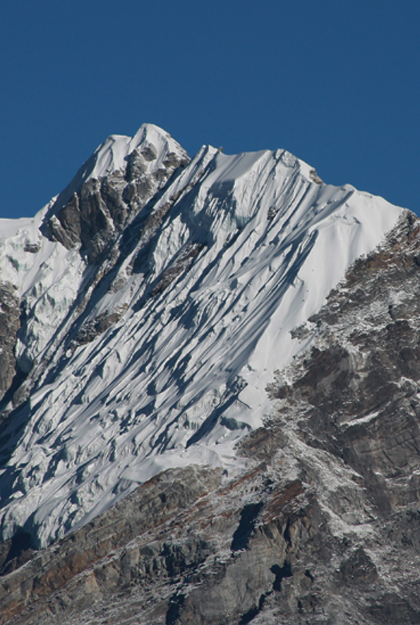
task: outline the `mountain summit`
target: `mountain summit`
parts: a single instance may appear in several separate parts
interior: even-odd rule
[[[382,422],[393,428],[389,407],[417,377],[416,354],[407,351],[398,367],[392,360],[401,340],[411,350],[404,295],[415,280],[417,222],[409,212],[347,185],[336,187],[323,183],[314,169],[284,150],[228,155],[204,145],[192,160],[168,132],[146,123],[133,138],[113,134],[89,158],[66,189],[32,219],[0,220],[0,392],[2,397],[0,503],[3,575],[16,581],[9,617],[28,606],[47,611],[41,595],[54,603],[49,622],[73,623],[56,595],[87,575],[95,575],[95,600],[104,610],[108,591],[145,581],[160,607],[155,614],[143,596],[141,623],[277,623],[278,613],[293,623],[327,623],[344,605],[333,588],[340,581],[360,594],[360,585],[377,583],[381,565],[366,542],[379,514],[395,514],[396,507],[416,500],[398,496],[386,481],[400,476],[403,490],[417,459],[407,451],[405,460],[396,453],[394,474],[372,440],[393,448],[401,435],[416,440],[415,426],[402,423],[393,443],[384,432],[375,439]],[[154,547],[137,546],[137,575],[120,572],[130,542],[147,532]],[[40,589],[20,595],[24,570],[38,571]],[[211,575],[222,575],[227,589],[219,613],[207,598],[221,592]],[[63,561],[71,540],[85,555],[82,565]],[[114,548],[116,583],[103,561]],[[361,622],[375,622],[374,595]],[[123,621],[121,609],[114,622],[139,623],[136,611]],[[308,548],[307,558],[319,558],[319,576],[302,554]],[[52,585],[41,576],[59,571],[60,582]],[[381,352],[379,327],[390,333]],[[116,527],[113,539],[102,535],[111,522]],[[177,519],[173,535],[160,525]],[[191,545],[182,531],[184,526],[195,534]],[[379,420],[382,402],[388,402],[388,415]],[[12,622],[32,623],[30,613]],[[205,601],[200,585],[212,589]],[[82,622],[98,622],[99,613]],[[175,578],[180,587],[168,592]],[[200,566],[211,568],[200,577]],[[209,563],[221,559],[214,571]],[[319,608],[325,602],[325,621]]]

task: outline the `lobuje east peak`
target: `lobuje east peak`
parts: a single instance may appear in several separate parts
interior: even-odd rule
[[[162,129],[146,123],[133,138],[113,134],[90,157],[67,188],[32,219],[0,221],[0,280],[12,294],[21,319],[9,359],[17,374],[3,388],[2,474],[1,523],[3,538],[11,537],[18,526],[31,532],[41,546],[82,525],[162,469],[196,463],[224,467],[231,476],[241,464],[235,456],[235,444],[252,429],[259,427],[273,408],[265,389],[275,373],[310,343],[312,337],[299,338],[292,331],[320,309],[326,297],[356,258],[371,251],[395,224],[403,210],[348,185],[335,187],[322,182],[311,167],[283,150],[228,155],[204,145],[193,159]]]

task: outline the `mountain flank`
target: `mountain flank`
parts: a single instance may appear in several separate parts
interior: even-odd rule
[[[166,132],[147,124],[132,139],[113,135],[94,153],[67,188],[34,219],[14,226],[4,222],[1,247],[3,392],[0,575],[0,623],[193,625],[327,625],[331,624],[400,625],[420,623],[419,579],[420,419],[420,222],[413,214],[346,185],[338,188],[323,183],[307,165],[284,150],[229,156],[206,146],[191,160]]]

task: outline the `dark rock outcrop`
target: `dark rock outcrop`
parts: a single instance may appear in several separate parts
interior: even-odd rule
[[[87,254],[88,263],[95,263],[103,259],[110,246],[128,223],[169,180],[178,169],[188,165],[188,159],[170,152],[160,168],[152,172],[147,172],[146,163],[156,159],[155,150],[151,144],[141,149],[134,150],[127,158],[125,170],[119,170],[99,180],[94,178],[87,180],[81,187],[59,211],[48,220],[48,229],[53,239],[58,241],[68,249],[75,247],[80,248],[81,253]]]
[[[82,345],[90,342],[96,339],[101,334],[111,327],[120,319],[127,307],[126,305],[123,305],[111,312],[101,314],[92,321],[81,326],[73,342],[73,345]]]
[[[21,325],[20,320],[21,313],[20,308],[20,302],[12,285],[7,282],[0,284],[0,399],[2,399],[6,392],[11,387],[16,371],[16,360],[14,351],[15,349],[17,333]]]

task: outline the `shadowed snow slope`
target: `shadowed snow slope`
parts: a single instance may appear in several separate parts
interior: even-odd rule
[[[230,156],[204,146],[191,162],[179,145],[158,127],[145,124],[133,138],[112,136],[93,154],[66,190],[32,220],[0,220],[1,282],[12,284],[21,301],[22,323],[16,342],[17,378],[3,402],[6,417],[2,426],[3,453],[1,517],[3,538],[9,538],[20,525],[33,535],[35,544],[44,545],[85,523],[162,469],[195,463],[222,466],[232,473],[239,464],[232,448],[245,433],[259,426],[272,407],[264,388],[272,380],[274,370],[287,365],[309,342],[294,340],[290,332],[319,310],[329,293],[356,258],[372,250],[397,221],[403,210],[347,185],[338,188],[322,183],[311,168],[282,149]],[[92,257],[84,225],[94,218],[100,243]]]

